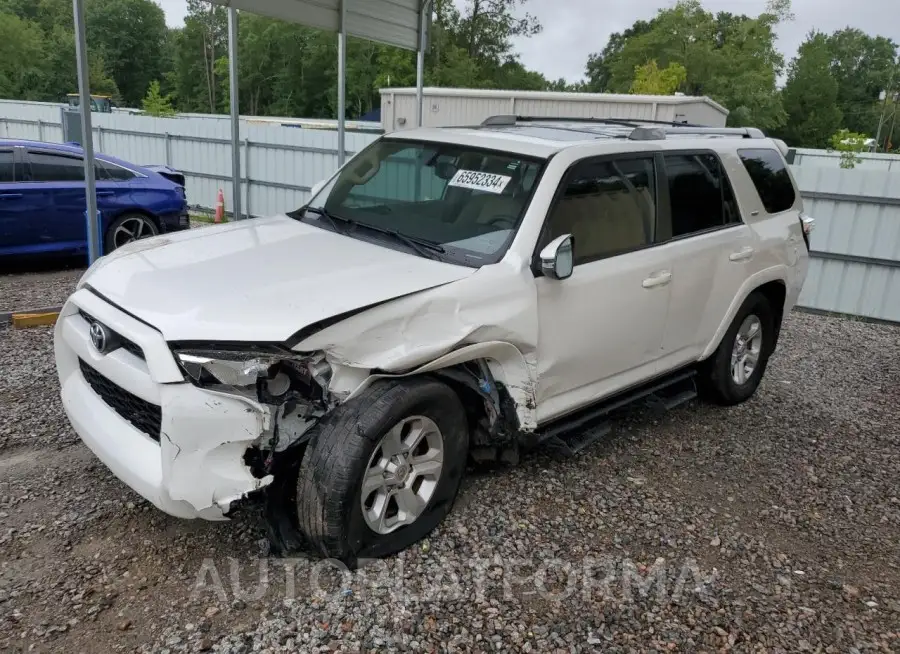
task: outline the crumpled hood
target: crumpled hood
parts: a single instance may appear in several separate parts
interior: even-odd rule
[[[344,313],[461,279],[474,273],[476,269],[444,263],[354,239],[282,216],[194,229],[135,242],[99,259],[80,281],[123,309],[159,329],[167,340],[285,342],[303,328]]]

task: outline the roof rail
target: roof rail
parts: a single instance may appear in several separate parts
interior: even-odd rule
[[[686,122],[631,118],[616,118],[578,117],[546,116],[500,115],[495,115],[487,118],[482,122],[482,126],[491,126],[514,125],[518,123],[539,122],[595,123],[631,127],[636,127],[643,124],[678,126],[700,127],[702,126]]]
[[[666,135],[730,136],[746,138],[765,138],[765,134],[758,128],[746,127],[712,127],[686,123],[645,119],[545,117],[537,116],[496,115],[486,118],[480,125],[484,127],[513,126],[522,123],[582,123],[635,128],[629,137],[633,140],[645,140],[664,139]]]

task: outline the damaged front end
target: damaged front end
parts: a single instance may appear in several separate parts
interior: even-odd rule
[[[300,353],[274,346],[232,348],[221,346],[206,347],[174,347],[174,355],[189,382],[210,393],[222,394],[243,400],[249,410],[258,413],[259,434],[247,443],[242,460],[255,479],[262,480],[273,474],[276,456],[309,440],[311,428],[339,401],[329,390],[333,370],[322,353]]]

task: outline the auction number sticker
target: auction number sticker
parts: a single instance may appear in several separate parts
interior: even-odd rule
[[[453,186],[499,194],[502,192],[511,179],[511,177],[502,175],[459,169],[448,183],[449,186]]]

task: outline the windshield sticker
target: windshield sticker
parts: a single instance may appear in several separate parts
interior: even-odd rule
[[[453,186],[475,190],[477,190],[500,194],[504,189],[512,177],[501,175],[461,169],[457,171],[453,177],[448,183],[449,186]]]

